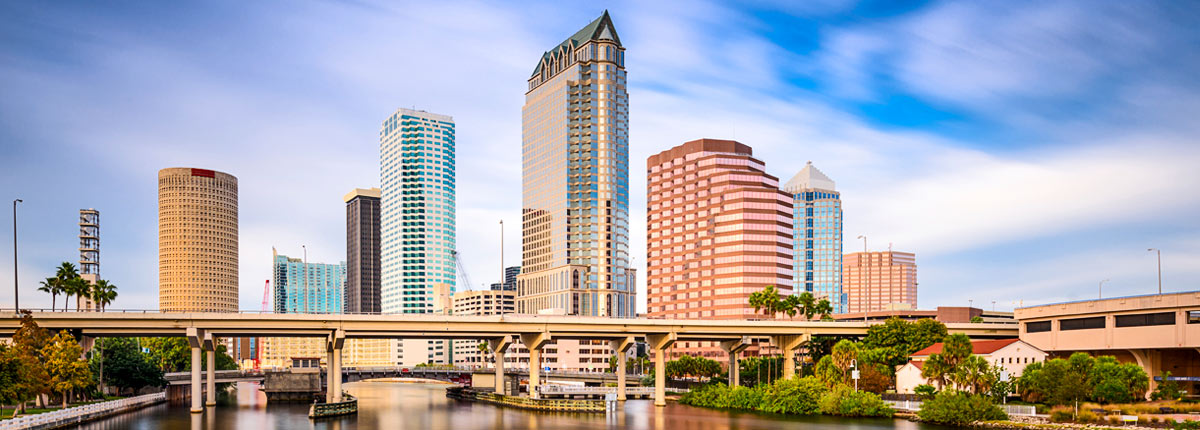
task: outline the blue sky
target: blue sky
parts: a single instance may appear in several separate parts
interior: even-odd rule
[[[785,180],[810,160],[838,183],[844,198],[846,251],[861,250],[860,234],[874,251],[888,247],[918,253],[920,307],[996,303],[996,308],[1092,297],[1104,278],[1106,295],[1151,293],[1156,289],[1155,259],[1145,248],[1162,248],[1165,291],[1200,291],[1200,145],[1195,136],[1200,125],[1200,27],[1200,6],[1190,2],[832,2],[510,2],[231,2],[183,3],[5,2],[0,14],[0,199],[24,198],[20,211],[22,305],[48,307],[50,298],[33,290],[59,261],[77,261],[77,210],[92,207],[102,211],[102,274],[121,288],[115,308],[157,308],[156,171],[171,166],[204,167],[235,174],[240,180],[241,308],[258,309],[273,247],[291,255],[307,244],[310,262],[344,260],[344,193],[355,187],[378,186],[378,132],[381,121],[401,106],[452,115],[458,124],[458,244],[474,282],[493,282],[500,275],[496,221],[507,220],[506,263],[519,261],[520,113],[527,78],[540,55],[608,8],[628,53],[633,220],[645,218],[645,157],[700,137],[733,138],[750,145],[771,173]],[[0,215],[0,306],[12,306],[11,213],[7,207]],[[636,258],[645,248],[645,224],[634,223],[632,249]]]

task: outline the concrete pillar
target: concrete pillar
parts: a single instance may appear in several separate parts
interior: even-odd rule
[[[342,347],[337,347],[333,353],[333,380],[335,388],[334,391],[334,403],[343,401],[342,388]]]
[[[629,349],[635,345],[635,339],[631,336],[611,341],[611,347],[617,359],[617,401],[623,401],[627,399],[627,356]]]
[[[677,337],[676,333],[666,333],[664,334],[648,334],[646,337],[648,345],[654,351],[655,371],[655,398],[654,402],[655,406],[665,406],[665,376],[666,350],[676,341]]]
[[[488,340],[488,345],[493,355],[495,364],[495,393],[501,395],[505,394],[504,381],[505,353],[511,342],[511,337],[507,336]]]
[[[216,406],[215,369],[215,357],[216,345],[215,340],[210,333],[206,333],[203,342],[203,348],[206,352],[206,370],[205,368],[206,379],[205,384],[206,392],[205,406]]]
[[[326,367],[326,371],[325,373],[326,379],[325,383],[326,393],[325,403],[332,403],[334,398],[333,365],[333,352],[332,347],[327,348]]]
[[[191,348],[191,413],[201,413],[204,409],[202,398],[203,394],[201,390],[201,359],[201,349],[198,345]]]
[[[741,339],[721,342],[722,349],[726,351],[729,358],[728,382],[730,387],[736,387],[740,385],[740,374],[739,359],[740,353],[751,345],[751,339],[747,336],[743,336]]]
[[[809,338],[809,334],[801,335],[783,335],[771,337],[771,342],[783,351],[784,364],[783,376],[786,380],[792,378],[796,375],[795,360],[795,350],[801,346]]]
[[[203,404],[201,386],[201,352],[202,342],[200,329],[192,328],[186,328],[186,334],[191,350],[191,405],[190,412],[194,414],[203,412],[204,409]]]
[[[551,340],[551,335],[547,332],[541,332],[537,333],[524,333],[520,334],[523,344],[529,349],[529,391],[530,397],[536,399],[541,397],[537,390],[540,385],[539,375],[540,371],[540,359],[542,347]]]
[[[1153,391],[1157,388],[1158,383],[1155,379],[1156,376],[1162,376],[1161,371],[1161,351],[1149,349],[1132,349],[1128,351],[1133,355],[1139,366],[1143,368],[1149,377],[1149,383],[1146,398],[1148,400]]]

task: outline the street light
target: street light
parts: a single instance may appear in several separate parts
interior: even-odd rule
[[[19,301],[18,263],[17,250],[17,203],[23,202],[22,198],[13,200],[13,226],[14,260],[14,310],[18,313],[20,312]]]
[[[1102,287],[1104,283],[1110,281],[1110,279],[1105,279],[1099,282],[1098,291],[1098,298],[1102,298]]]
[[[1161,250],[1156,248],[1150,248],[1146,251],[1154,251],[1157,253],[1158,267],[1158,294],[1162,295],[1162,282],[1161,259]]]

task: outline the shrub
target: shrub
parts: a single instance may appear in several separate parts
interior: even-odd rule
[[[979,395],[973,395],[955,390],[946,390],[937,394],[933,399],[924,402],[918,414],[921,420],[932,423],[963,426],[977,421],[998,420],[1004,420],[1008,418],[1006,414],[987,397]]]
[[[763,395],[763,390],[757,387],[753,388],[739,386],[729,390],[726,403],[728,408],[741,409],[747,409],[752,410],[757,408],[762,403]]]
[[[1089,423],[1098,422],[1098,417],[1095,413],[1090,410],[1080,410],[1076,418],[1076,421],[1082,423]]]
[[[825,385],[818,379],[814,377],[806,377],[804,378],[779,380],[766,388],[762,396],[762,400],[757,410],[774,413],[806,415],[818,412],[818,401],[826,390]]]
[[[1200,429],[1200,421],[1185,420],[1181,422],[1176,422],[1172,425],[1174,430],[1195,430]]]
[[[934,386],[927,384],[922,384],[914,387],[914,394],[918,395],[922,400],[928,400],[933,399],[936,394],[938,390]]]
[[[1074,410],[1072,407],[1062,406],[1057,406],[1052,408],[1049,415],[1052,422],[1071,422],[1074,418]]]
[[[693,406],[715,408],[723,408],[727,407],[729,392],[728,386],[717,384],[707,384],[691,390],[680,397],[679,403]]]
[[[846,385],[839,385],[822,396],[819,401],[819,409],[823,414],[853,417],[891,417],[895,412],[886,405],[878,395],[864,391],[858,391]]]

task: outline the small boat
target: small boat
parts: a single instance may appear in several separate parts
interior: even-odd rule
[[[353,414],[357,413],[357,399],[350,395],[343,393],[344,401],[334,403],[316,402],[311,405],[308,415],[309,419],[315,419]]]

